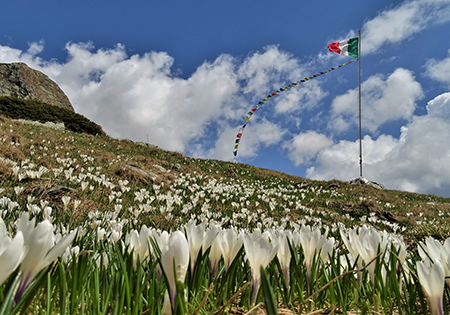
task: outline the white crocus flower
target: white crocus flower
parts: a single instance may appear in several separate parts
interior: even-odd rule
[[[35,220],[33,219],[29,222],[29,214],[25,212],[17,222],[18,231],[22,232],[24,239],[24,244],[28,250],[21,264],[20,270],[22,271],[22,279],[17,292],[16,298],[20,298],[25,289],[34,277],[43,269],[49,265],[60,256],[61,256],[76,236],[76,230],[66,235],[57,242],[55,242],[55,236],[53,233],[53,225],[47,220],[40,223],[35,226]]]
[[[437,259],[433,264],[428,257],[423,262],[417,262],[417,270],[420,283],[424,292],[428,299],[430,307],[431,315],[440,315],[444,314],[442,300],[444,289],[445,276],[445,272],[441,262]]]
[[[429,236],[425,238],[425,245],[424,243],[420,241],[419,243],[418,250],[420,257],[424,260],[429,256],[433,261],[437,259],[440,259],[441,253],[442,249],[443,251],[442,245],[439,241],[430,236]]]
[[[25,187],[21,187],[17,186],[13,188],[15,189],[14,190],[17,196],[18,196],[23,192],[24,188]]]
[[[267,233],[261,234],[261,230],[257,229],[251,234],[244,236],[244,245],[247,256],[248,261],[252,272],[253,296],[252,300],[253,304],[255,304],[260,284],[261,277],[260,272],[260,267],[266,268],[267,266],[272,260],[276,254],[278,249],[278,245],[270,241],[269,236]]]
[[[406,276],[407,275],[409,274],[409,268],[408,268],[406,260],[407,256],[407,248],[406,244],[405,244],[402,236],[394,234],[390,234],[390,243],[392,244],[392,248],[394,252],[395,252],[398,259],[396,270],[397,278],[400,290],[401,292],[402,288],[402,283],[403,279],[402,270],[404,270]]]
[[[442,249],[443,249],[441,253],[441,261],[443,265],[445,272],[447,286],[449,286],[450,288],[450,238],[448,238],[444,243]]]
[[[161,255],[160,262],[168,283],[168,288],[172,308],[175,304],[177,292],[175,281],[185,282],[184,281],[189,263],[189,246],[185,236],[181,231],[176,231],[170,235],[170,236],[167,244],[161,248]]]
[[[51,217],[52,209],[52,208],[48,206],[47,206],[43,208],[43,216],[44,220],[49,220],[50,222],[54,219]]]
[[[62,254],[61,258],[64,263],[68,263],[71,261],[72,257],[77,257],[80,251],[80,250],[79,246],[77,246],[70,248],[70,246],[65,249],[64,254]]]
[[[157,249],[158,247],[159,252],[168,245],[170,237],[170,234],[166,231],[161,232],[156,230],[152,229],[150,238],[152,238],[156,243]],[[160,265],[156,265],[156,276],[158,280],[160,279],[162,275],[162,271]],[[155,256],[156,258],[156,251],[153,246],[150,246],[150,251],[154,258]]]
[[[133,251],[133,265],[135,269],[136,267],[138,258],[141,263],[148,256],[149,250],[149,237],[152,233],[151,229],[150,229],[143,225],[139,233],[135,230],[131,230],[126,236],[125,240],[125,244],[129,245],[129,252]]]
[[[122,235],[122,229],[120,228],[113,228],[111,231],[110,237],[109,238],[112,244],[113,243],[117,243],[120,239]]]
[[[204,253],[211,247],[217,236],[219,232],[219,228],[217,225],[213,225],[211,224],[209,228],[205,232],[202,245],[202,253]]]
[[[215,276],[218,272],[218,265],[219,261],[222,256],[221,250],[219,245],[219,241],[220,241],[219,237],[215,237],[210,249],[209,256],[211,267],[212,274]]]
[[[185,229],[188,243],[189,244],[190,260],[191,274],[193,274],[196,262],[199,252],[202,247],[204,241],[206,230],[205,232],[205,227],[204,222],[196,226],[195,221],[191,220],[185,225]]]
[[[291,239],[291,233],[288,231],[283,230],[283,231],[278,234],[278,249],[277,256],[281,266],[286,286],[289,290],[290,284],[289,286],[290,279],[289,272],[291,256],[291,252],[289,247],[288,238]]]
[[[430,236],[425,239],[425,245],[423,242],[419,242],[418,250],[420,257],[424,260],[429,256],[433,261],[440,260],[443,266],[445,272],[447,285],[450,287],[450,237],[445,241],[443,245],[437,240]]]
[[[343,241],[346,247],[350,254],[353,261],[356,261],[357,267],[357,269],[362,269],[361,258],[359,258],[359,253],[356,244],[355,240],[358,238],[358,227],[354,227],[354,228],[348,230],[348,239],[343,229],[341,227],[340,232],[340,234]]]
[[[64,210],[67,210],[67,208],[71,198],[68,196],[64,196],[63,195],[62,200],[64,206]]]
[[[114,210],[117,214],[118,213],[121,211],[122,207],[122,205],[120,204],[116,204],[114,208]]]
[[[311,229],[311,226],[302,226],[299,235],[300,243],[302,247],[304,255],[305,262],[307,269],[307,278],[308,284],[311,277],[311,273],[312,265],[315,255],[319,254],[323,261],[326,262],[328,261],[328,255],[333,249],[334,242],[334,238],[327,239],[328,231],[326,231],[323,236],[321,233],[320,228]]]
[[[18,266],[24,257],[26,253],[26,249],[24,246],[24,240],[22,232],[18,231],[15,236],[12,240],[8,237],[5,225],[2,219],[0,217],[0,286]]]
[[[104,238],[106,234],[106,230],[103,228],[97,227],[97,242],[99,242],[104,239]]]
[[[381,233],[376,230],[372,228],[369,228],[362,233],[360,229],[359,237],[355,239],[356,246],[361,257],[363,261],[366,265],[370,263],[367,268],[373,285],[375,286],[375,262],[373,261],[379,253],[384,252],[386,249],[387,242],[386,237],[386,233]]]
[[[74,210],[76,210],[81,203],[81,200],[74,200]]]
[[[220,231],[216,238],[218,239],[217,242],[221,252],[224,259],[225,269],[227,271],[239,251],[242,247],[244,242],[243,233],[241,232],[238,233],[234,228],[224,230]]]
[[[87,187],[89,183],[87,182],[82,181],[81,184],[81,188],[83,192]]]

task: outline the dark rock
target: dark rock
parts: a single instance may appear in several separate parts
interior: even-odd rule
[[[25,63],[0,63],[0,96],[9,96],[27,100],[32,100],[42,102],[48,104],[65,108],[74,111],[74,110],[68,98],[58,85],[47,76],[41,72],[28,67]]]
[[[394,216],[393,214],[384,210],[380,210],[376,212],[377,216],[381,219],[388,221],[392,223],[398,223],[398,221]]]
[[[179,163],[177,163],[171,168],[174,170],[181,173],[182,172],[184,172],[184,170]]]
[[[328,188],[330,189],[334,188],[338,188],[340,187],[339,183],[335,182],[331,182],[333,183],[329,183]]]

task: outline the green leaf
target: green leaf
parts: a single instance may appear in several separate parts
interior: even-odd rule
[[[18,273],[14,281],[10,287],[7,294],[0,307],[0,315],[6,315],[10,314],[10,310],[14,300],[14,297],[19,285],[21,277],[21,273]]]
[[[276,315],[278,314],[277,310],[277,306],[274,294],[265,270],[262,265],[260,268],[261,274],[261,284],[263,291],[263,296],[266,307],[267,314]]]

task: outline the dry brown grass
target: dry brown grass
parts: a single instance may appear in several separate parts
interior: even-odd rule
[[[3,143],[0,143],[0,150],[2,154],[1,156],[8,159],[18,162],[25,160],[25,156],[22,150],[22,148]]]
[[[4,163],[0,162],[0,182],[2,182],[4,181],[12,175],[11,169],[10,166],[9,166]]]

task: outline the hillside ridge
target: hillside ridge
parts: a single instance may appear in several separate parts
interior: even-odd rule
[[[74,112],[74,109],[68,97],[58,85],[45,74],[37,70],[30,68],[26,63],[20,62],[15,62],[13,63],[0,63],[0,96],[10,96],[26,100],[32,100],[41,102],[67,109]]]

